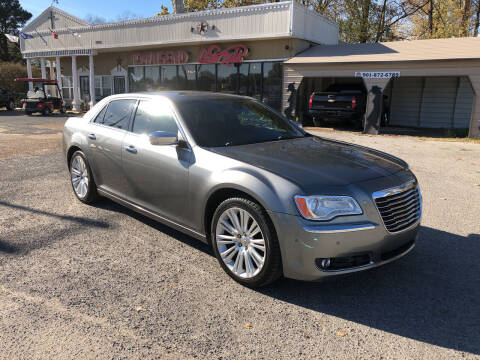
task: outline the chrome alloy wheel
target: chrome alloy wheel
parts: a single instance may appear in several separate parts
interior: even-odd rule
[[[78,197],[82,199],[87,195],[89,182],[88,171],[84,159],[80,155],[76,155],[73,160],[70,171],[71,173],[71,179],[74,190]]]
[[[264,236],[257,222],[248,211],[237,207],[233,207],[224,211],[217,222],[215,238],[217,248],[224,263],[236,276],[246,279],[256,276],[262,270],[266,256],[266,249]]]

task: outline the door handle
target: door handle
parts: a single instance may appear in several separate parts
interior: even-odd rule
[[[130,145],[129,146],[125,146],[125,150],[133,154],[136,154],[137,153],[137,149],[134,146]]]
[[[88,137],[92,140],[96,140],[96,138],[95,134],[91,133],[87,135],[89,136]]]

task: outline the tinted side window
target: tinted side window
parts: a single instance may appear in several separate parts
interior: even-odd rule
[[[133,126],[133,132],[139,134],[149,134],[155,131],[161,131],[177,133],[178,129],[173,113],[166,104],[152,101],[140,101],[137,109]]]
[[[106,112],[108,105],[108,104],[103,107],[103,108],[97,115],[94,121],[96,123],[98,123],[103,124],[105,112]]]
[[[110,102],[107,109],[103,120],[103,124],[109,126],[122,129],[128,129],[129,121],[130,114],[136,103],[136,100],[130,99],[123,100],[115,100]]]

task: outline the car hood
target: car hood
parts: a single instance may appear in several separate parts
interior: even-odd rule
[[[355,145],[312,136],[302,138],[219,148],[211,148],[212,151],[237,160],[266,170],[289,180],[306,189],[319,186],[338,186],[347,185],[382,177],[390,176],[409,167],[405,162],[395,157],[379,151]]]

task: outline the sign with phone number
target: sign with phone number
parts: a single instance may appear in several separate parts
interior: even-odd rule
[[[355,77],[367,78],[367,79],[371,78],[372,79],[383,79],[396,78],[400,77],[400,71],[392,71],[390,72],[355,72]]]

